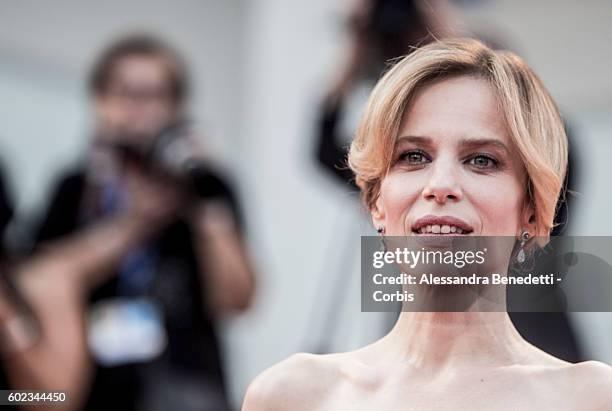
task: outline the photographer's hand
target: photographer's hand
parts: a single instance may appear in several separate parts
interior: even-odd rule
[[[128,203],[127,212],[131,218],[142,224],[143,228],[147,228],[151,231],[157,230],[171,220],[180,211],[180,207],[184,196],[180,188],[167,179],[146,174],[137,166],[130,165],[125,168],[124,179],[126,183],[128,194]]]
[[[205,299],[208,303],[208,309],[217,314],[244,310],[248,308],[254,293],[255,281],[255,273],[245,245],[236,226],[232,215],[225,203],[219,200],[210,200],[197,207],[192,217],[195,228],[195,240],[196,248],[201,267],[201,273],[205,275],[206,293]]]

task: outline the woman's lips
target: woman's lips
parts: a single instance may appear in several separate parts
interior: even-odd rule
[[[466,235],[473,232],[473,227],[463,220],[450,216],[441,216],[427,215],[416,220],[412,226],[412,231],[414,234],[429,235]]]

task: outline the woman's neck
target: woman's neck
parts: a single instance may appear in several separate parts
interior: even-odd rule
[[[515,364],[521,361],[519,357],[524,351],[516,348],[526,348],[526,343],[515,328],[506,312],[405,312],[401,313],[394,328],[383,340],[385,354],[391,362],[403,361],[418,367],[437,368],[471,366],[499,366]]]

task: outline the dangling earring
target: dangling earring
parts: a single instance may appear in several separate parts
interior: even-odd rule
[[[378,235],[379,233],[380,243],[380,251],[385,252],[386,250],[386,246],[384,236],[386,230],[384,225],[379,225],[377,229]]]
[[[524,247],[527,241],[529,240],[530,236],[529,232],[526,230],[521,233],[519,250],[517,256],[517,261],[521,264],[525,262],[526,257],[526,253],[525,252]]]

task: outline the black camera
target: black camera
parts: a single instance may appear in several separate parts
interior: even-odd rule
[[[129,139],[107,143],[105,145],[117,154],[120,161],[129,162],[138,166],[146,172],[172,179],[181,180],[189,179],[190,175],[194,170],[202,165],[202,159],[197,157],[191,125],[186,121],[180,121],[167,126],[151,138]]]
[[[144,172],[157,178],[164,179],[182,189],[187,196],[201,198],[215,196],[222,185],[211,168],[200,154],[197,144],[197,138],[190,123],[184,120],[168,125],[155,135],[149,138],[129,139],[105,143],[104,147],[115,153],[120,162],[124,164],[129,163],[138,167]]]

